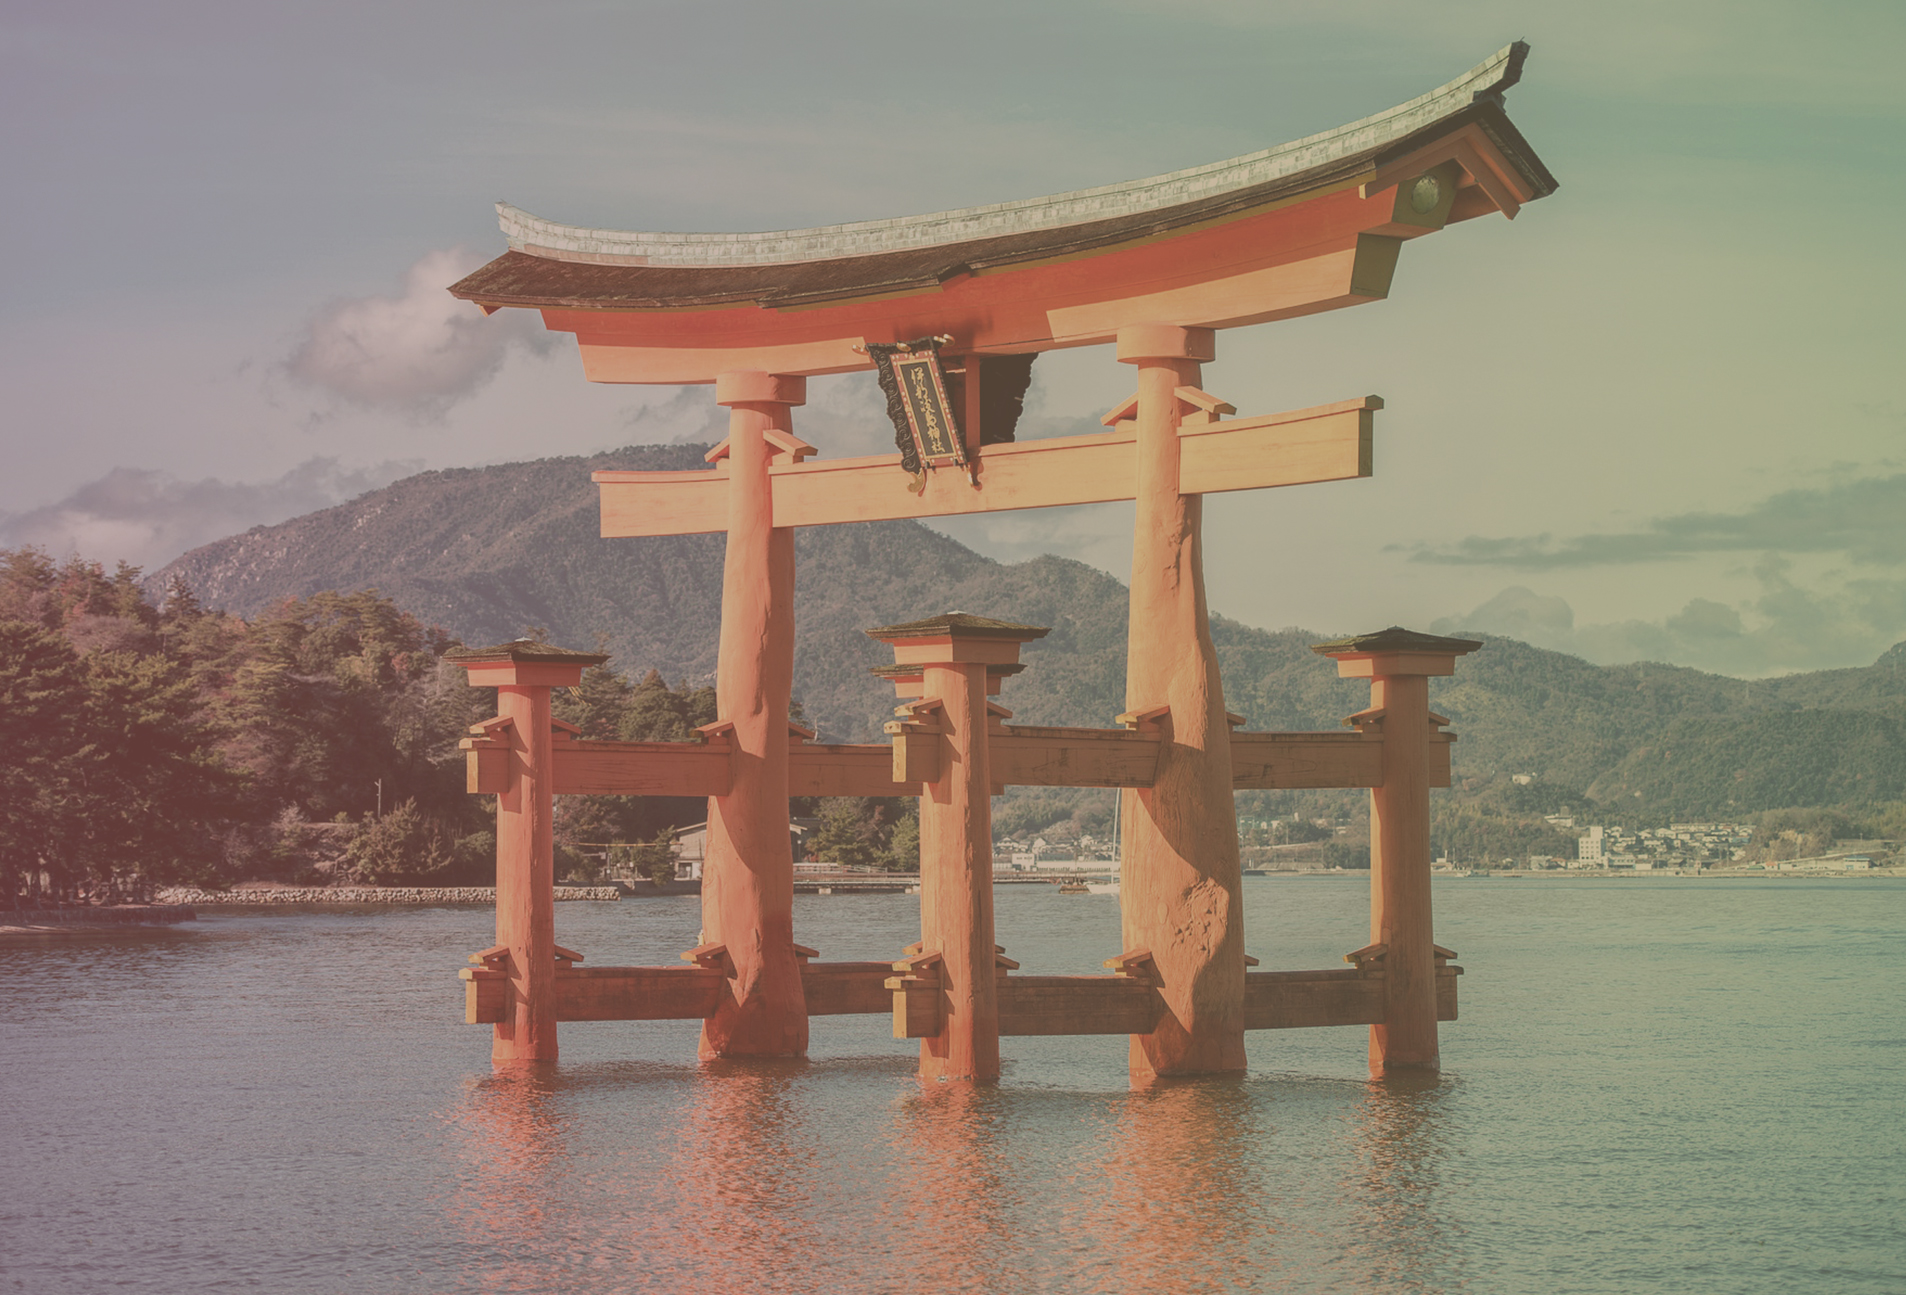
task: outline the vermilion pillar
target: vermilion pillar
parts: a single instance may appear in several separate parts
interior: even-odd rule
[[[1375,723],[1382,735],[1382,785],[1372,789],[1371,896],[1370,942],[1381,946],[1386,1005],[1386,1021],[1370,1027],[1370,1071],[1377,1076],[1399,1071],[1435,1071],[1440,1068],[1431,892],[1430,791],[1429,744],[1441,721],[1433,721],[1428,704],[1427,677],[1453,675],[1455,658],[1481,647],[1481,642],[1425,635],[1394,627],[1378,633],[1317,645],[1314,650],[1337,659],[1340,677],[1371,680],[1371,709],[1359,718],[1367,726]]]
[[[1180,493],[1178,429],[1185,407],[1176,389],[1199,386],[1201,362],[1214,358],[1212,329],[1140,324],[1119,330],[1118,360],[1137,366],[1137,490],[1127,675],[1127,705],[1139,723],[1159,725],[1162,741],[1155,785],[1121,793],[1123,942],[1127,950],[1149,949],[1163,981],[1161,991],[1168,1009],[1152,1034],[1131,1036],[1130,1064],[1133,1077],[1233,1072],[1245,1069],[1243,1019],[1244,965],[1240,869],[1233,796],[1229,730],[1215,650],[1209,629],[1202,569],[1202,496]]]
[[[920,703],[913,708],[919,726],[938,729],[937,758],[920,795],[921,900],[921,954],[940,954],[941,1033],[921,1040],[921,1077],[994,1082],[1000,1075],[999,1026],[993,898],[987,696],[1017,663],[1020,645],[1049,631],[955,612],[937,617],[868,631],[870,636],[893,645],[897,671],[917,672]]]
[[[445,658],[467,668],[471,685],[497,687],[499,718],[509,723],[496,735],[508,749],[507,783],[497,800],[496,942],[508,951],[509,1003],[507,1018],[495,1024],[492,1056],[495,1061],[554,1061],[558,1055],[553,908],[553,770],[550,690],[580,684],[583,669],[607,660],[603,655],[573,652],[525,640],[492,648],[452,651]]]
[[[703,1057],[804,1055],[809,1037],[802,982],[792,934],[793,864],[788,822],[788,715],[793,673],[794,530],[774,527],[768,465],[779,455],[791,461],[802,446],[791,437],[790,407],[804,403],[805,379],[749,370],[721,374],[716,383],[716,402],[730,409],[730,438],[710,456],[725,461],[730,483],[717,685],[718,718],[733,725],[734,775],[731,793],[710,799],[703,877],[703,940],[725,946],[732,976],[714,1014],[705,1020],[699,1048]]]

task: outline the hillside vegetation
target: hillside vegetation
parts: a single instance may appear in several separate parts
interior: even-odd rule
[[[227,539],[188,554],[150,578],[151,589],[182,580],[206,605],[253,617],[285,597],[374,589],[413,616],[466,643],[500,642],[535,626],[566,646],[603,646],[631,678],[652,670],[695,687],[712,682],[719,616],[722,535],[606,540],[599,537],[592,471],[609,468],[694,470],[702,465],[701,447],[649,446],[598,455],[420,474],[341,506]],[[1507,639],[1480,636],[1486,645],[1433,687],[1433,704],[1457,730],[1457,794],[1511,818],[1565,810],[1634,822],[1745,815],[1774,808],[1892,801],[1906,796],[1906,644],[1872,666],[1748,682],[1655,663],[1604,667]],[[1091,567],[1055,556],[1001,565],[917,523],[891,522],[804,529],[798,534],[796,700],[828,740],[872,740],[894,699],[865,669],[889,658],[864,629],[953,609],[1051,627],[1001,697],[1022,723],[1103,725],[1123,707],[1126,587]],[[1228,705],[1259,729],[1327,728],[1366,703],[1367,691],[1308,650],[1328,633],[1260,630],[1213,616]],[[1251,801],[1269,811],[1312,802],[1279,794]],[[1499,791],[1515,773],[1534,776],[1534,788]]]

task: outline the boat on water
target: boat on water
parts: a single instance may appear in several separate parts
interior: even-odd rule
[[[1120,891],[1120,882],[1116,877],[1108,881],[1087,883],[1085,888],[1088,893],[1099,895],[1118,895]]]
[[[1060,883],[1057,888],[1061,894],[1079,894],[1088,893],[1088,886],[1084,881],[1069,880]]]

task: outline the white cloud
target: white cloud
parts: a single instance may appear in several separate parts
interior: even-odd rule
[[[296,380],[355,406],[395,411],[416,419],[434,419],[488,383],[515,345],[546,352],[552,344],[532,312],[506,311],[487,319],[475,305],[452,297],[445,289],[482,264],[482,259],[461,248],[428,252],[407,270],[400,295],[342,299],[328,304],[314,316],[284,369]]]
[[[1809,589],[1794,582],[1785,560],[1767,557],[1754,569],[1760,592],[1735,606],[1700,597],[1692,598],[1676,613],[1657,620],[1631,620],[1577,625],[1571,605],[1562,598],[1541,595],[1525,586],[1508,587],[1468,614],[1436,620],[1431,628],[1438,633],[1473,631],[1509,637],[1604,664],[1651,661],[1683,665],[1725,674],[1753,677],[1869,664],[1906,635],[1906,580],[1895,578],[1828,579]]]
[[[0,543],[12,546],[36,545],[60,558],[72,554],[111,564],[122,560],[150,571],[191,549],[257,525],[267,525],[345,501],[419,470],[417,463],[387,462],[367,468],[345,470],[335,459],[312,458],[273,481],[231,484],[215,478],[184,482],[155,470],[117,468],[77,489],[63,501],[0,518]]]

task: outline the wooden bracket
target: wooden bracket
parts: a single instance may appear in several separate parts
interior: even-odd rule
[[[1439,963],[1454,959],[1459,956],[1455,951],[1439,945],[1432,945],[1434,956]]]
[[[883,731],[892,738],[892,780],[897,783],[934,783],[940,779],[942,760],[940,738],[944,731],[941,725],[928,717],[943,707],[940,698],[929,698],[896,706],[894,713],[898,718],[883,725]]]
[[[929,952],[915,952],[891,964],[892,969],[903,978],[931,979],[938,984],[944,959],[943,954],[937,950]]]
[[[1113,975],[1141,981],[1155,986],[1162,983],[1162,977],[1148,948],[1124,951],[1115,957],[1104,961],[1101,965],[1113,971]]]
[[[811,729],[790,720],[788,724],[790,746],[798,746],[812,741],[817,735],[817,730]]]
[[[1139,394],[1135,393],[1100,419],[1102,426],[1114,428],[1121,422],[1135,418],[1139,400]]]
[[[1192,407],[1192,411],[1181,418],[1181,425],[1205,426],[1218,423],[1223,415],[1237,413],[1235,406],[1197,388],[1186,385],[1176,387],[1174,394],[1179,401]]]
[[[1006,971],[1019,970],[1021,963],[1004,955],[1003,951],[995,952],[995,965],[997,969]]]
[[[803,963],[820,955],[818,950],[804,945],[794,944],[793,950],[798,960]]]
[[[1244,962],[1246,967],[1255,967],[1260,965],[1260,960],[1252,955],[1244,954]]]
[[[817,454],[817,448],[788,432],[778,428],[768,428],[763,431],[764,440],[781,452],[773,456],[774,463],[798,463]]]
[[[1356,966],[1359,971],[1368,972],[1382,970],[1380,965],[1388,951],[1387,943],[1375,943],[1352,951],[1343,955],[1343,960]]]
[[[719,971],[726,977],[732,978],[735,972],[724,943],[709,942],[699,945],[681,954],[681,959],[707,969]]]
[[[1114,722],[1132,730],[1141,731],[1147,728],[1159,728],[1170,715],[1171,708],[1168,703],[1147,708],[1136,709],[1116,715]]]
[[[511,958],[510,946],[505,945],[495,945],[468,956],[468,961],[487,970],[500,971],[505,970]],[[554,957],[559,965],[566,965],[585,960],[582,954],[559,945],[554,947]]]
[[[1344,728],[1356,728],[1360,733],[1380,732],[1386,712],[1383,707],[1370,707],[1346,717],[1340,722]]]
[[[699,726],[694,730],[701,742],[707,743],[717,738],[726,738],[736,729],[733,720],[721,720],[705,725]]]

